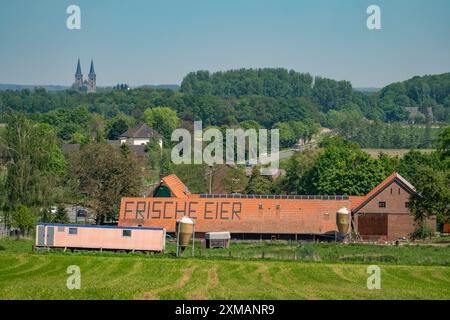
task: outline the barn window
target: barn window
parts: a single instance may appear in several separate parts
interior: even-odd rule
[[[258,207],[259,209],[263,209],[263,204],[260,203]]]
[[[130,230],[122,230],[122,236],[125,237],[131,237],[132,231]]]
[[[71,235],[77,235],[78,228],[69,228],[68,234],[69,233]]]
[[[409,202],[405,202],[405,208],[409,208],[410,204]]]
[[[281,205],[277,204],[279,205],[276,205],[276,209],[281,209]]]
[[[386,208],[386,202],[379,202],[379,208]]]

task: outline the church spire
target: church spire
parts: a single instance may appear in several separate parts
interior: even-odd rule
[[[80,63],[80,59],[78,59],[77,67],[75,76],[77,77],[78,76],[82,76],[81,66]]]
[[[88,77],[88,85],[87,92],[90,93],[95,93],[96,91],[96,76],[93,61],[93,59],[91,59],[91,63],[90,70]]]
[[[93,63],[93,59],[91,59],[90,71],[89,74],[95,74],[94,64]]]

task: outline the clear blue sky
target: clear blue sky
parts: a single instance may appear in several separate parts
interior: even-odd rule
[[[73,81],[77,58],[81,57],[83,74],[87,76],[90,59],[94,58],[98,85],[112,85],[122,81],[131,85],[179,83],[187,72],[203,69],[211,71],[255,67],[281,67],[337,79],[350,80],[354,86],[381,86],[417,75],[450,72],[450,1],[446,0],[201,0],[38,0],[0,0],[0,83],[35,84],[59,84],[70,85]],[[371,31],[366,28],[366,9],[371,4],[380,5],[382,13],[382,30]],[[66,25],[66,9],[71,3],[81,6],[82,30],[67,30]]]

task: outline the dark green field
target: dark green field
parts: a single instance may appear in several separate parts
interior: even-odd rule
[[[331,244],[307,245],[302,249],[282,244],[238,244],[231,247],[232,255],[242,254],[240,258],[229,257],[228,251],[202,249],[202,257],[188,258],[174,258],[169,255],[151,255],[96,253],[31,252],[31,241],[2,239],[0,243],[0,299],[450,299],[450,247],[398,247],[348,246]],[[381,290],[368,290],[366,284],[368,275],[366,267],[372,263],[381,267]],[[66,288],[67,268],[71,265],[78,265],[81,271],[81,290],[70,290]],[[274,253],[301,249],[309,254],[298,253],[299,260],[281,261]],[[255,250],[259,253],[263,250],[274,255],[269,259],[243,256]],[[366,259],[384,259],[384,262],[372,262],[357,261],[364,251]],[[341,261],[338,257],[347,257]],[[413,259],[419,259],[415,265]],[[386,256],[397,257],[392,259]]]

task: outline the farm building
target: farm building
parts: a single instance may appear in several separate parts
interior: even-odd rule
[[[397,173],[393,173],[369,193],[365,196],[332,195],[328,196],[300,195],[251,195],[229,194],[224,195],[192,194],[176,175],[164,177],[151,198],[122,198],[119,225],[124,226],[159,227],[164,228],[169,232],[175,232],[175,221],[184,215],[196,220],[196,236],[203,237],[206,232],[229,231],[234,239],[297,239],[307,235],[314,235],[333,238],[338,230],[336,223],[336,212],[343,207],[350,209],[353,217],[354,227],[364,240],[383,241],[392,241],[402,237],[407,237],[414,231],[414,219],[407,209],[410,196],[416,192],[414,187]],[[435,225],[436,220],[430,222]]]

